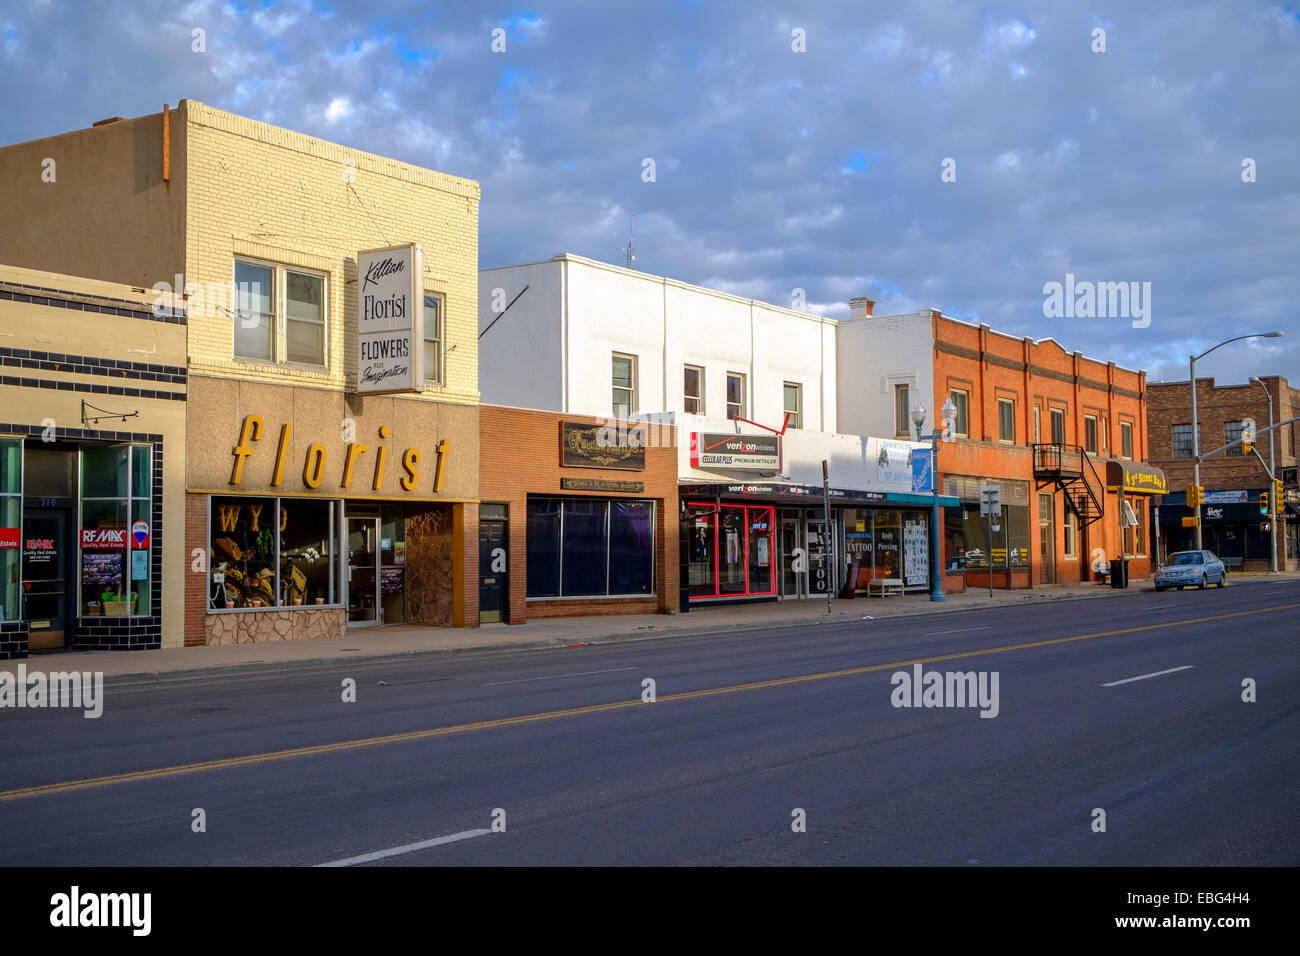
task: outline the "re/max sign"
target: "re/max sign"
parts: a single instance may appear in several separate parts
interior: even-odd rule
[[[374,446],[358,441],[346,442],[341,459],[331,460],[324,443],[312,443],[306,448],[301,467],[301,482],[308,489],[319,489],[330,468],[339,469],[338,488],[351,488],[355,478],[359,483],[370,477],[370,489],[377,492],[382,490],[389,463],[389,446],[383,442],[392,436],[390,426],[384,425],[377,429],[377,441]],[[234,460],[230,480],[230,485],[241,485],[246,460],[256,452],[256,445],[263,438],[264,424],[260,416],[250,413],[243,420],[237,445],[231,450]],[[422,483],[421,466],[426,458],[417,447],[403,449],[393,467],[400,470],[399,485],[406,492],[418,491]],[[283,484],[289,463],[293,425],[285,422],[280,429],[270,486],[279,487]],[[432,492],[441,493],[449,450],[449,442],[442,438],[435,447],[432,474]]]

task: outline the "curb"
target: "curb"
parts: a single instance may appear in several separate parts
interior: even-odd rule
[[[274,677],[299,673],[322,672],[340,666],[371,665],[409,657],[494,656],[505,652],[561,648],[570,642],[563,638],[549,637],[526,641],[516,641],[472,647],[423,648],[371,653],[347,658],[307,658],[299,660],[265,661],[170,670],[141,671],[105,676],[105,688],[138,688],[255,677]],[[842,614],[768,622],[738,623],[688,628],[646,628],[651,633],[606,634],[585,643],[592,646],[632,643],[740,632],[762,631],[832,624],[861,623],[863,615]],[[1099,588],[1096,594],[1037,594],[1031,589],[1023,597],[1007,599],[984,605],[961,603],[900,608],[872,618],[878,620],[1014,606],[1100,599],[1119,596],[1117,589]],[[1132,594],[1153,592],[1153,587],[1122,589]]]

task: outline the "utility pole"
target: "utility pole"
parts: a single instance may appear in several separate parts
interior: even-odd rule
[[[1273,500],[1276,496],[1274,492],[1275,470],[1273,422],[1273,405],[1271,393],[1265,383],[1258,377],[1253,377],[1264,389],[1268,400],[1269,418],[1269,461],[1268,476],[1270,495],[1269,521],[1270,527],[1270,573],[1276,573],[1278,569],[1277,562],[1277,503]]]

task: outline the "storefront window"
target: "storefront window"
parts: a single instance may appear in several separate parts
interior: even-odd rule
[[[565,596],[587,596],[608,594],[606,541],[607,502],[575,500],[563,502],[561,594]]]
[[[151,449],[147,446],[115,445],[85,445],[79,450],[81,499],[80,552],[81,609],[85,615],[147,615],[151,612],[152,484]]]
[[[19,577],[22,528],[21,513],[22,439],[4,437],[0,442],[0,621],[15,620],[20,617],[20,581]]]
[[[901,522],[899,511],[882,511],[874,515],[873,558],[873,578],[884,579],[902,578]]]
[[[720,511],[718,540],[719,594],[742,594],[746,592],[746,526],[745,511],[744,507],[721,506]]]
[[[223,585],[216,596],[216,607],[239,608],[276,606],[276,515],[275,498],[216,497],[211,498],[210,535],[210,558],[214,583]]]
[[[610,558],[609,562],[610,592],[618,594],[647,594],[653,591],[653,570],[654,539],[653,504],[647,501],[613,501],[610,508]]]
[[[690,596],[697,597],[768,594],[775,594],[775,568],[773,550],[775,509],[767,506],[720,505],[716,508],[711,504],[695,503],[688,506],[689,559],[688,576]]]
[[[551,597],[610,596],[652,594],[654,589],[654,503],[649,501],[529,498],[527,508],[527,597]]]
[[[527,511],[526,553],[527,557],[526,592],[528,597],[554,597],[560,595],[561,501],[557,499],[528,499]]]
[[[334,508],[332,502],[300,499],[281,499],[279,504],[280,550],[280,576],[278,590],[281,606],[319,605],[333,603],[331,545],[334,538],[333,518]]]
[[[688,508],[688,580],[689,592],[691,596],[716,594],[715,574],[714,515],[712,505],[699,505]]]
[[[382,620],[387,624],[406,624],[405,510],[402,506],[385,506],[381,511],[380,550],[380,593],[382,609]],[[484,515],[484,509],[480,507],[480,517]]]
[[[968,547],[966,533],[966,526],[963,507],[945,507],[944,512],[944,548],[945,568],[948,573],[958,572],[966,569]]]
[[[760,508],[749,508],[748,562],[749,570],[749,593],[760,593],[772,591],[774,587],[772,552],[772,509]]]
[[[220,496],[210,498],[210,609],[311,606],[338,604],[338,588],[333,563],[335,553],[337,502],[330,500]]]
[[[991,532],[991,563],[990,558],[990,530],[988,521],[980,515],[978,508],[967,505],[964,511],[963,535],[968,544],[966,569],[986,569],[990,567],[996,570],[1027,570],[1029,566],[1028,507],[1003,505],[1000,519],[996,522],[998,529]]]

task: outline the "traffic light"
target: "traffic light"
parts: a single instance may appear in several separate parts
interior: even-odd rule
[[[1249,456],[1252,452],[1252,437],[1250,437],[1244,432],[1241,441],[1241,454]]]
[[[1192,508],[1198,507],[1204,504],[1205,499],[1204,494],[1204,486],[1191,485],[1186,487],[1185,498],[1187,507]]]
[[[1185,516],[1181,518],[1182,527],[1187,528],[1194,528],[1198,526],[1199,520],[1196,516],[1192,515],[1193,516]]]
[[[1259,512],[1261,516],[1266,516],[1270,514],[1270,501],[1269,492],[1265,491],[1266,492],[1261,492],[1259,502]]]
[[[1285,496],[1284,495],[1283,483],[1281,479],[1275,479],[1273,483],[1274,496],[1274,500],[1280,504],[1284,501]]]
[[[1241,441],[1241,453],[1244,455],[1250,455],[1252,451],[1255,434],[1254,420],[1249,418],[1242,422]]]

